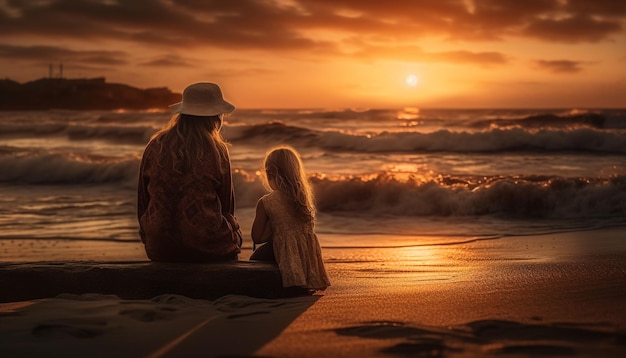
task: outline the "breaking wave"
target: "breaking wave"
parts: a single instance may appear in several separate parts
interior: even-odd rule
[[[298,147],[317,147],[324,150],[369,153],[381,153],[468,152],[563,152],[576,151],[598,153],[626,153],[626,133],[595,130],[587,128],[569,130],[561,129],[528,130],[523,128],[495,129],[479,132],[440,130],[430,133],[408,132],[383,132],[379,134],[354,134],[337,131],[320,131],[288,125],[278,122],[257,125],[228,128],[228,138],[232,143],[249,142],[256,144],[265,143],[278,144],[285,143]]]
[[[371,177],[357,176],[345,178],[332,179],[315,176],[311,178],[319,212],[329,212],[362,213],[399,216],[457,216],[502,215],[507,217],[564,219],[579,218],[618,218],[622,220],[626,218],[626,176],[616,176],[609,178],[573,178],[538,176],[524,177],[504,177],[500,176],[475,178],[445,177],[425,182],[413,180],[400,180],[389,174],[381,174]],[[235,173],[235,184],[238,206],[253,206],[264,192],[260,182],[243,173]]]
[[[482,183],[467,181],[457,178],[444,178],[440,180],[421,183],[410,181],[401,181],[385,174],[370,179],[354,178],[341,180],[317,179],[313,180],[319,211],[363,211],[373,213],[407,216],[454,216],[477,215],[502,215],[514,217],[545,218],[572,218],[609,217],[626,218],[626,176],[617,176],[610,178],[593,178],[531,177],[527,178],[513,177],[496,177],[484,179]]]
[[[8,147],[0,147],[0,165],[3,169],[0,173],[0,182],[32,184],[87,184],[136,181],[140,158],[134,157],[124,158],[99,156],[70,153],[22,150],[18,150]]]
[[[331,178],[317,175],[311,177],[319,212],[348,212],[404,216],[449,216],[502,215],[514,217],[543,218],[626,218],[626,176],[619,175],[603,178],[570,178],[554,176],[503,176],[481,177],[441,176],[427,181],[412,179],[400,179],[387,172],[374,175]],[[124,190],[129,190],[129,195],[134,195],[140,158],[136,156],[120,157],[106,157],[41,151],[29,152],[0,147],[0,182],[37,185],[61,185],[122,183]],[[238,207],[253,207],[265,191],[259,177],[234,167],[233,178]]]

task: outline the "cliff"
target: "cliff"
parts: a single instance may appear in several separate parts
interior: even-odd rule
[[[166,87],[156,88],[140,89],[123,84],[107,83],[104,78],[83,79],[44,78],[22,84],[8,79],[0,81],[0,110],[37,110],[60,109],[83,110],[110,110],[121,109],[138,110],[154,108],[166,109],[169,104],[175,103],[181,100],[181,94],[172,92]]]

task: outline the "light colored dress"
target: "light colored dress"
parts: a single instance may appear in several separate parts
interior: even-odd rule
[[[287,197],[278,191],[274,191],[261,198],[265,210],[269,219],[273,233],[273,250],[281,274],[284,287],[296,286],[318,290],[323,290],[331,284],[326,272],[318,239],[314,231],[313,223],[303,220],[294,214],[292,206]]]

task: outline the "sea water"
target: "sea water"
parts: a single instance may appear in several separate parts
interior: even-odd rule
[[[300,152],[314,189],[318,211],[316,230],[324,247],[379,247],[463,242],[477,238],[523,235],[626,225],[626,110],[546,110],[479,110],[402,108],[361,110],[255,110],[239,109],[226,118],[223,135],[230,145],[236,200],[236,215],[242,224],[247,246],[251,246],[249,232],[256,202],[265,192],[260,175],[262,159],[269,148],[286,143]],[[60,240],[138,242],[136,191],[139,162],[148,139],[171,118],[171,114],[158,111],[49,111],[0,112],[0,241]]]

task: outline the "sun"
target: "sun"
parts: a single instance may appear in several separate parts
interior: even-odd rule
[[[417,85],[418,81],[417,75],[411,74],[405,78],[405,82],[407,86],[414,87]]]

